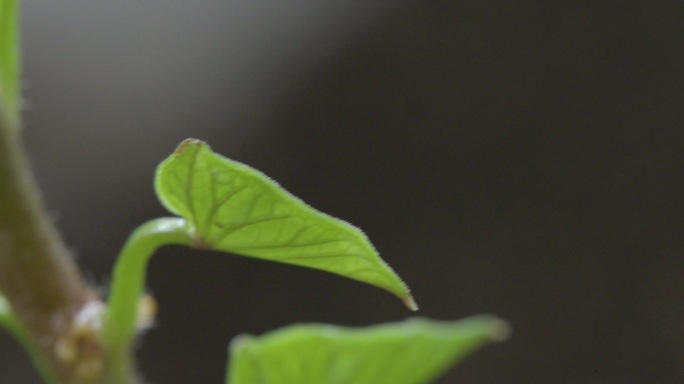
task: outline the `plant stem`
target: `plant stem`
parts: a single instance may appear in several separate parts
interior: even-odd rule
[[[103,331],[103,342],[108,354],[107,371],[106,376],[111,384],[128,384],[134,381],[132,365],[132,345],[136,335],[138,302],[145,289],[146,271],[149,260],[158,248],[167,245],[193,245],[185,220],[178,218],[159,218],[145,223],[139,227],[131,234],[119,256],[113,273]]]
[[[34,346],[28,350],[39,351],[61,383],[78,383],[72,368],[65,363],[56,355],[55,344],[68,333],[76,314],[89,301],[97,299],[95,293],[84,281],[67,249],[48,216],[27,163],[19,133],[17,119],[9,118],[6,108],[0,108],[0,290],[9,303],[13,314],[26,331],[26,340]]]

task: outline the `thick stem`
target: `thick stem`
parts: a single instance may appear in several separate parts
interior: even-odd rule
[[[47,360],[61,383],[78,383],[72,366],[64,363],[58,355],[56,344],[69,333],[76,315],[88,301],[97,300],[94,292],[84,281],[67,249],[47,215],[32,175],[28,167],[18,130],[13,121],[0,109],[0,290],[9,302],[15,316],[28,333],[27,337]]]

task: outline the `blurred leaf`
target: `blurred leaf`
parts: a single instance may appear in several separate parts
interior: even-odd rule
[[[33,362],[34,365],[46,384],[57,384],[58,380],[56,374],[50,369],[50,364],[33,341],[28,332],[12,311],[9,303],[4,296],[0,293],[0,329],[3,329],[13,336],[23,347]]]
[[[198,246],[237,254],[324,270],[384,288],[401,298],[410,307],[415,307],[407,287],[388,265],[382,260],[365,235],[358,229],[344,222],[317,211],[289,193],[259,171],[214,153],[206,143],[191,139],[182,143],[175,152],[158,167],[155,184],[158,197],[168,210],[185,218],[191,225],[191,234]]]
[[[413,319],[400,323],[380,325],[364,328],[347,328],[320,324],[304,325],[295,325],[271,332],[259,337],[239,336],[232,342],[227,384],[417,384],[428,383],[442,374],[452,365],[485,344],[506,338],[509,332],[507,322],[488,316],[478,316],[454,322],[439,322],[422,319]]]
[[[0,328],[5,330],[11,334],[15,335],[16,337],[20,336],[22,327],[12,311],[9,303],[5,297],[0,293]]]
[[[11,312],[9,304],[5,298],[1,293],[0,295],[0,325],[4,326],[11,317]]]
[[[8,115],[13,119],[17,119],[19,114],[19,59],[20,55],[19,51],[18,30],[18,0],[0,0],[0,103]]]

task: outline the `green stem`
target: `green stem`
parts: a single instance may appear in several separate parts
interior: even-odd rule
[[[0,0],[0,69],[0,97],[1,103],[6,115],[14,129],[18,130],[20,126],[20,92],[19,88],[20,80],[20,61],[21,53],[19,47],[19,0]]]
[[[132,357],[132,345],[136,335],[138,301],[143,293],[145,287],[146,271],[149,260],[158,248],[167,245],[181,245],[192,246],[193,242],[188,233],[188,226],[183,218],[159,218],[145,223],[136,229],[128,239],[117,260],[111,283],[108,307],[105,317],[103,332],[103,342],[108,354],[108,376],[113,384],[128,384],[133,380]]]

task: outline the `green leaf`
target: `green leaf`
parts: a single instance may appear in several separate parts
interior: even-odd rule
[[[0,0],[0,104],[6,113],[14,120],[18,119],[19,113],[19,73],[20,69],[19,64],[20,57],[18,35],[18,0]]]
[[[391,268],[383,261],[365,235],[358,229],[340,220],[317,211],[289,193],[259,171],[214,153],[207,144],[198,140],[190,139],[183,142],[172,155],[158,167],[155,183],[156,192],[163,205],[170,211],[183,217],[190,223],[190,234],[198,247],[220,250],[236,254],[319,269],[378,286],[398,296],[412,309],[416,309],[407,287]]]
[[[402,384],[415,384],[428,383],[442,374],[451,366],[478,348],[490,342],[504,339],[508,336],[509,328],[506,322],[490,316],[478,316],[454,322],[439,322],[422,319],[413,319],[400,323],[380,325],[364,328],[348,328],[319,324],[291,326],[268,333],[260,337],[238,336],[231,344],[231,353],[227,384],[375,384],[383,383]]]
[[[12,317],[12,313],[9,304],[5,298],[1,293],[0,295],[0,325],[4,326],[9,323],[9,322]]]
[[[44,382],[48,384],[55,384],[58,382],[56,374],[51,369],[50,364],[30,336],[28,332],[18,318],[14,314],[9,303],[5,297],[0,292],[0,329],[3,329],[13,336],[23,347],[33,362],[37,370],[42,377]]]
[[[0,293],[0,328],[15,336],[17,339],[21,339],[26,333],[18,319],[15,316],[7,299]]]

